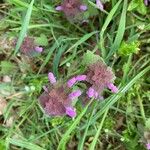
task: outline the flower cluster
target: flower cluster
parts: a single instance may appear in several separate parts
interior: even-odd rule
[[[73,106],[72,102],[73,100],[81,95],[81,91],[79,90],[74,91],[70,93],[69,93],[66,85],[62,84],[59,83],[54,76],[53,73],[49,72],[48,74],[48,78],[52,86],[51,87],[51,88],[44,87],[44,91],[45,90],[39,98],[39,101],[46,114],[50,115],[51,116],[62,116],[66,114],[71,117],[74,118],[76,115],[76,110]]]
[[[62,84],[58,82],[52,72],[48,72],[48,78],[50,82],[51,86],[50,88],[44,87],[44,91],[42,95],[39,98],[40,103],[43,108],[45,111],[45,113],[51,116],[61,116],[66,114],[67,115],[73,118],[76,116],[76,110],[73,105],[73,103],[74,99],[78,98],[82,93],[79,89],[75,91],[69,92],[71,91],[73,86],[79,82],[84,82],[87,86],[85,99],[89,98],[93,98],[101,100],[103,99],[102,93],[105,88],[106,88],[110,89],[113,93],[117,93],[118,89],[113,83],[115,79],[115,77],[110,67],[109,67],[101,61],[98,61],[94,63],[89,65],[88,64],[87,71],[82,75],[78,75],[68,80],[67,84]]]
[[[87,10],[87,6],[82,4],[81,0],[63,0],[63,1],[60,6],[57,6],[56,9],[58,11],[63,11],[68,20],[72,21],[76,21],[75,20],[80,18],[81,17],[81,13]]]
[[[104,89],[106,88],[110,89],[113,93],[117,93],[118,91],[118,89],[113,83],[115,79],[115,76],[112,71],[110,67],[109,67],[101,61],[97,61],[96,63],[89,65],[86,72],[84,73],[87,75],[79,75],[70,79],[67,83],[68,87],[72,87],[75,83],[80,81],[84,81],[88,83],[88,90],[86,92],[87,96],[90,98],[94,97],[96,99],[103,99],[103,96],[101,95]]]

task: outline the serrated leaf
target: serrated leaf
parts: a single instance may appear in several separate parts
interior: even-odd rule
[[[138,53],[140,49],[139,48],[140,43],[137,41],[136,42],[126,43],[127,42],[122,42],[122,43],[118,51],[119,54],[122,55],[126,56],[132,54],[132,53],[137,54]]]

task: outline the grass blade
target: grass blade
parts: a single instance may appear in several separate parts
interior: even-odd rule
[[[7,142],[9,142],[11,144],[18,146],[22,148],[25,148],[29,150],[47,150],[45,149],[44,149],[39,146],[29,142],[29,141],[20,140],[11,138],[9,138]]]
[[[67,48],[67,44],[63,46],[61,46],[58,50],[58,52],[55,56],[53,62],[53,73],[54,73],[57,78],[58,76],[58,68],[60,60],[61,57],[63,53],[66,49]]]
[[[113,17],[119,6],[122,0],[119,0],[113,8],[108,15],[104,24],[101,30],[100,35],[100,48],[102,52],[102,57],[105,58],[106,56],[106,51],[104,47],[104,34],[109,24],[113,18]]]
[[[108,108],[105,112],[100,124],[97,132],[96,135],[95,135],[93,140],[91,144],[90,143],[90,147],[89,150],[95,150],[95,147],[99,136],[103,125],[104,123],[104,121],[107,115],[109,109]]]
[[[26,35],[27,31],[31,16],[32,12],[33,4],[34,4],[34,0],[32,0],[29,6],[25,17],[23,21],[20,33],[18,40],[16,45],[14,54],[16,54],[18,51]]]
[[[70,136],[71,132],[75,129],[77,125],[80,121],[83,116],[86,112],[88,108],[92,101],[92,99],[90,102],[83,110],[80,114],[74,121],[70,127],[62,137],[62,138],[58,146],[57,150],[65,150],[65,146]]]
[[[52,55],[56,48],[58,48],[62,41],[63,41],[63,37],[60,37],[53,45],[49,50],[49,51],[46,57],[39,70],[38,73],[39,74],[47,63],[48,63]]]
[[[93,31],[93,32],[86,34],[81,38],[79,39],[81,40],[79,40],[66,51],[69,52],[74,48],[78,46],[87,40],[92,36],[97,33],[99,32],[97,31]]]
[[[118,30],[116,35],[115,40],[113,44],[110,49],[110,51],[106,59],[108,60],[110,56],[111,57],[113,54],[113,53],[117,51],[122,41],[124,35],[126,22],[126,16],[127,8],[128,0],[124,0],[123,8],[120,21],[119,24]]]
[[[93,107],[93,110],[88,121],[87,126],[84,133],[83,137],[80,141],[78,145],[78,150],[82,150],[85,148],[83,148],[86,137],[90,124],[90,123],[95,112],[95,109],[94,109],[97,104],[97,101]]]

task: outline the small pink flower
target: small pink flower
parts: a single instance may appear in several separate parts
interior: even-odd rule
[[[85,81],[87,76],[85,75],[78,75],[77,77],[76,75],[76,80],[79,81]]]
[[[80,5],[80,10],[85,11],[87,10],[87,6],[85,5]]]
[[[102,4],[101,0],[96,0],[96,4],[98,8],[102,11],[104,10],[103,4]]]
[[[150,143],[147,143],[146,146],[147,150],[150,150]]]
[[[37,46],[35,47],[35,51],[36,51],[40,53],[44,50],[42,49],[44,48]]]
[[[80,96],[82,93],[80,90],[77,90],[69,94],[69,99],[73,100],[74,99]]]
[[[53,73],[51,72],[48,73],[48,78],[51,84],[52,84],[56,83],[56,79]]]
[[[90,98],[94,97],[95,92],[93,88],[91,87],[90,87],[87,92],[88,97]]]
[[[118,92],[118,88],[112,83],[110,83],[107,85],[110,90],[114,93],[117,93]]]
[[[145,5],[148,6],[148,0],[144,0]]]
[[[76,109],[72,107],[66,107],[66,114],[72,118],[76,117]]]
[[[62,11],[63,9],[63,7],[61,6],[57,6],[55,9],[58,11]]]
[[[69,86],[67,87],[72,87],[76,82],[76,78],[74,76],[72,79],[68,80],[67,85]]]

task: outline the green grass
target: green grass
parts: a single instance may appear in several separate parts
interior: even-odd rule
[[[150,39],[149,33],[150,29],[150,10],[144,6],[144,10],[148,12],[143,15],[138,8],[128,11],[130,0],[114,0],[106,2],[104,12],[99,11],[92,0],[85,1],[89,8],[84,17],[90,21],[84,24],[80,22],[72,23],[67,20],[62,12],[55,11],[55,7],[59,5],[60,1],[52,1],[46,0],[42,1],[26,0],[10,0],[0,5],[0,85],[0,99],[6,100],[7,106],[0,117],[0,150],[28,149],[29,150],[69,150],[73,149],[82,150],[86,149],[93,150],[119,150],[123,149],[130,150],[145,150],[148,139],[144,136],[146,132],[150,132],[149,118],[150,114],[150,80],[149,76],[150,70],[150,47],[149,43]],[[38,98],[43,92],[42,87],[48,84],[47,74],[50,70],[55,74],[58,80],[65,82],[72,76],[81,73],[85,69],[82,65],[83,56],[88,50],[104,58],[105,63],[112,68],[116,76],[115,84],[119,89],[118,94],[113,94],[105,89],[104,100],[98,101],[91,99],[85,107],[78,101],[76,105],[77,113],[77,117],[73,119],[66,116],[60,117],[52,117],[45,114],[38,102]],[[31,58],[20,53],[20,47],[26,35],[39,39],[42,37],[40,44],[44,47],[44,51],[35,57]],[[130,42],[140,42],[140,50],[137,54],[130,50]],[[7,75],[11,78],[11,82],[4,82],[2,78]],[[120,55],[119,50],[128,50],[129,55]],[[127,43],[127,47],[120,48],[123,41]],[[8,119],[13,116],[13,120],[8,126]],[[16,39],[17,43],[15,47],[11,40]],[[85,88],[83,84],[79,84],[80,89]],[[41,41],[45,38],[46,41]]]

